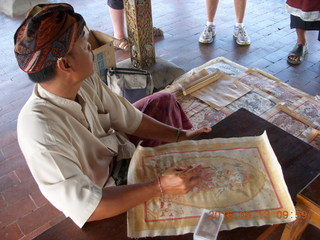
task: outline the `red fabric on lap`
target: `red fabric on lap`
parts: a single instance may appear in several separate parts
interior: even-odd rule
[[[152,117],[157,120],[168,125],[187,130],[193,128],[191,123],[174,96],[168,93],[158,92],[144,98],[134,103],[133,105],[142,112],[147,115]],[[130,135],[128,139],[136,145],[142,140],[141,146],[148,147],[153,147],[167,143],[162,141],[154,140],[146,140]]]

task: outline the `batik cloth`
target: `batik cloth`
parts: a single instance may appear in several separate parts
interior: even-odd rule
[[[166,195],[160,198],[154,198],[129,210],[127,215],[128,237],[137,237],[186,234],[194,231],[204,208],[214,211],[219,211],[225,214],[224,222],[222,223],[221,230],[228,230],[240,227],[247,227],[295,221],[295,209],[289,194],[282,172],[281,167],[268,140],[266,133],[260,136],[252,137],[233,138],[192,141],[192,140],[168,144],[152,148],[138,147],[133,156],[129,168],[128,183],[133,184],[153,180],[169,168],[179,166],[183,166],[202,163],[202,182],[185,195],[176,196]]]
[[[14,51],[20,68],[25,72],[30,73],[38,72],[50,65],[55,64],[59,57],[63,57],[70,51],[81,34],[82,33],[85,22],[81,15],[74,12],[73,7],[68,4],[39,4],[32,8],[28,13],[26,18],[16,32],[14,36],[14,41],[15,47]]]

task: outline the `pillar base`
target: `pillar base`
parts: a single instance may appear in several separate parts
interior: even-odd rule
[[[11,17],[16,17],[24,15],[29,9],[35,5],[42,3],[48,3],[51,1],[49,0],[0,0],[2,1],[0,5],[0,12],[2,12],[7,15]]]

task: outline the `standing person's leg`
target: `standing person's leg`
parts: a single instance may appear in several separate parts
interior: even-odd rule
[[[309,30],[314,30],[319,29],[320,25],[320,22],[309,22],[303,21],[300,17],[292,15],[290,15],[290,27],[291,29],[295,29],[297,37],[297,41],[294,47],[290,53],[289,54],[287,58],[288,63],[296,65],[302,63],[304,59],[304,58],[308,51],[307,48],[307,42],[306,31]]]
[[[305,45],[307,44],[306,31],[307,30],[296,28],[297,38],[297,44]]]
[[[235,11],[236,15],[236,21],[234,29],[234,36],[236,41],[238,45],[249,45],[251,42],[249,37],[244,28],[244,26],[243,22],[245,14],[246,6],[246,0],[234,0]]]
[[[290,63],[296,65],[301,63],[304,59],[305,55],[307,52],[307,45],[306,30],[298,28],[296,28],[297,39],[297,43],[293,49],[289,54],[287,60]]]
[[[216,12],[218,5],[219,0],[206,0],[207,17],[207,21],[210,22],[214,22],[214,20]]]
[[[114,33],[114,37],[118,39],[122,39],[122,38],[126,37],[126,35],[124,29],[124,10],[114,9],[110,7],[109,6],[109,11],[112,22]]]
[[[202,43],[208,44],[213,42],[213,38],[216,34],[214,21],[216,12],[218,5],[219,0],[206,0],[206,5],[207,19],[207,23],[205,27],[199,38],[199,42]]]
[[[236,15],[236,22],[239,23],[243,23],[244,18],[245,14],[246,6],[246,0],[234,0],[235,11]]]
[[[114,46],[121,49],[128,51],[129,49],[129,43],[126,37],[125,28],[125,21],[123,0],[108,0],[109,11],[113,27],[114,33],[114,38],[118,39],[114,41]]]

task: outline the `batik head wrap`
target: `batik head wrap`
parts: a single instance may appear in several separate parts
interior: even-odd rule
[[[14,36],[15,49],[14,49],[17,60],[20,67],[24,72],[31,73],[39,72],[50,65],[55,64],[59,57],[63,57],[70,52],[83,30],[85,23],[83,17],[79,14],[75,13],[73,7],[68,4],[39,4],[32,8],[28,13],[26,18],[16,32]]]

